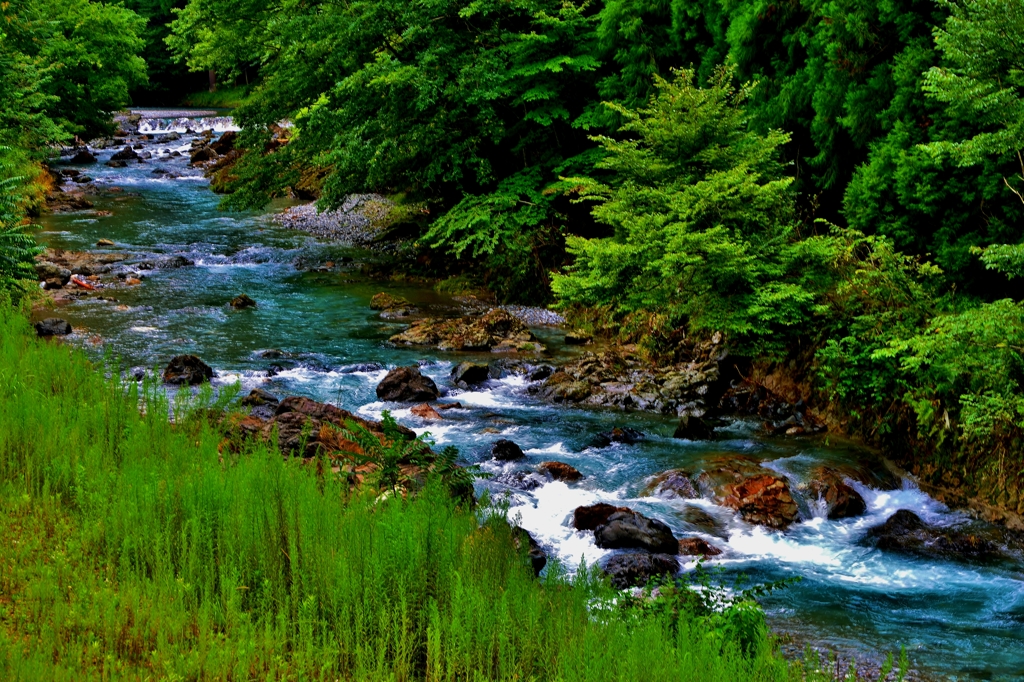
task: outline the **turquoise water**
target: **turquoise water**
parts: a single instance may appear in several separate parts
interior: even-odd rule
[[[106,191],[95,201],[96,209],[112,211],[110,218],[86,212],[44,217],[41,240],[54,248],[124,252],[141,257],[181,254],[195,261],[195,267],[147,271],[142,285],[111,287],[97,293],[117,300],[82,299],[58,310],[77,329],[72,339],[95,353],[112,350],[126,365],[163,366],[173,354],[196,353],[217,370],[219,384],[241,382],[244,392],[258,386],[280,395],[303,394],[373,417],[390,408],[399,420],[420,432],[428,430],[439,444],[456,444],[467,460],[481,463],[495,477],[479,485],[509,497],[510,510],[550,554],[571,567],[603,557],[590,534],[574,532],[567,521],[576,506],[601,501],[630,506],[665,521],[681,536],[701,533],[683,519],[685,505],[697,505],[721,521],[726,537],[702,536],[725,551],[715,562],[728,580],[742,572],[756,582],[800,576],[803,580],[763,600],[775,629],[870,658],[905,646],[914,665],[937,679],[1024,680],[1024,578],[1019,567],[980,566],[903,557],[860,546],[865,531],[901,507],[913,510],[929,521],[947,525],[964,520],[909,484],[892,492],[860,486],[870,509],[864,517],[834,522],[815,516],[813,501],[802,501],[805,520],[782,534],[750,526],[709,501],[668,500],[644,495],[645,479],[669,468],[697,469],[710,456],[739,454],[764,460],[798,485],[817,462],[870,462],[871,455],[853,446],[816,439],[767,439],[752,424],[737,420],[712,444],[671,439],[675,421],[653,415],[577,409],[538,402],[528,393],[529,381],[513,374],[471,391],[458,391],[447,379],[453,363],[466,358],[494,358],[388,347],[385,340],[404,325],[382,319],[367,307],[371,295],[383,289],[425,307],[453,305],[451,300],[427,290],[371,281],[359,274],[358,264],[375,256],[273,226],[264,214],[226,214],[217,210],[218,200],[198,174],[179,159],[114,169],[99,165],[84,169]],[[445,421],[428,424],[409,414],[408,406],[377,403],[374,388],[389,367],[417,363],[464,409],[447,411]],[[545,482],[531,491],[502,482],[548,458],[569,462],[587,477],[578,484]],[[626,424],[649,434],[642,443],[595,449],[588,446],[596,433]],[[499,466],[487,459],[491,442],[510,437],[526,451],[530,463]],[[259,302],[256,309],[233,311],[227,301],[244,292]],[[555,329],[537,329],[555,353],[564,355]],[[353,259],[332,272],[308,272],[308,265]],[[169,180],[151,174],[156,167],[187,175]],[[290,357],[267,360],[260,353],[274,348]],[[101,238],[114,240],[115,247],[99,250],[93,245]]]

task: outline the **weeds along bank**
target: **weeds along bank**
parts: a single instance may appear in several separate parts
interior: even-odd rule
[[[353,490],[260,446],[233,456],[217,451],[223,437],[201,417],[203,405],[177,406],[173,426],[159,390],[114,382],[69,347],[35,341],[21,316],[7,308],[0,311],[0,508],[5,531],[0,539],[0,585],[3,590],[0,671],[4,679],[346,679],[757,680],[828,679],[801,664],[786,664],[772,650],[760,611],[749,602],[738,602],[721,612],[710,611],[686,589],[640,608],[624,606],[603,583],[583,573],[569,581],[554,571],[537,580],[524,553],[514,549],[509,527],[502,517],[457,507],[435,481],[416,497],[378,500],[374,489]]]

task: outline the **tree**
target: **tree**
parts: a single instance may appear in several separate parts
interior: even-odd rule
[[[776,130],[763,135],[752,131],[744,106],[753,86],[733,87],[731,69],[717,69],[707,88],[697,88],[693,71],[678,71],[672,81],[656,78],[656,93],[647,106],[636,110],[609,104],[625,121],[618,138],[596,137],[608,156],[596,166],[612,175],[607,183],[585,177],[571,180],[582,200],[595,201],[594,217],[614,229],[614,236],[600,239],[568,238],[568,248],[575,260],[565,273],[554,275],[553,287],[562,305],[611,306],[618,314],[654,317],[656,327],[726,332],[739,346],[769,352],[785,345],[786,331],[806,320],[816,296],[809,284],[817,271],[813,252],[821,243],[797,241],[792,178],[785,176],[777,152],[789,137]]]

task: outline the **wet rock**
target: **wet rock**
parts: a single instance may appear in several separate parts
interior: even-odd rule
[[[532,369],[528,374],[528,379],[531,381],[542,381],[550,377],[555,372],[555,368],[550,365],[542,365]]]
[[[722,551],[700,538],[694,537],[680,539],[678,545],[678,553],[682,555],[697,555],[707,557],[720,555]]]
[[[521,549],[524,539],[528,547],[528,554],[535,576],[539,576],[547,562],[547,558],[540,546],[529,532],[519,526],[513,526],[513,543],[517,550]]]
[[[230,306],[235,309],[242,309],[256,307],[257,305],[256,301],[251,298],[248,295],[242,294],[237,296],[230,301]]]
[[[70,163],[78,165],[93,164],[97,162],[97,157],[87,150],[83,149],[78,151],[70,160]]]
[[[538,488],[547,482],[547,481],[534,472],[524,471],[523,470],[503,472],[494,477],[490,480],[494,483],[506,486],[515,489],[529,492]]]
[[[786,529],[798,519],[799,512],[786,480],[777,474],[747,460],[735,457],[722,464],[704,469],[697,482],[711,488],[722,505],[737,510],[746,522],[776,529]]]
[[[423,402],[435,400],[439,397],[439,391],[433,380],[421,374],[418,367],[398,367],[389,372],[376,388],[376,394],[379,400],[391,402]]]
[[[57,290],[62,288],[66,283],[57,278],[52,278],[44,281],[42,289],[47,290]]]
[[[576,331],[565,334],[564,341],[565,345],[575,345],[580,346],[587,345],[593,342],[592,336],[576,329]]]
[[[574,511],[573,520],[573,527],[578,530],[594,530],[599,526],[605,524],[611,515],[618,512],[625,512],[632,511],[624,507],[619,507],[604,503],[598,503],[593,505],[577,507]]]
[[[748,478],[740,482],[726,486],[726,497],[723,504],[739,511],[745,520],[751,523],[779,529],[785,529],[798,519],[798,510],[789,490],[788,482],[773,474],[767,473]]]
[[[179,385],[198,385],[213,378],[214,373],[212,368],[196,356],[187,354],[173,357],[164,370],[163,379],[165,383]]]
[[[577,469],[566,463],[555,461],[547,461],[538,465],[538,470],[550,476],[557,481],[572,482],[580,480],[584,477]]]
[[[339,372],[344,374],[362,372],[373,372],[385,369],[385,366],[381,363],[371,362],[369,363],[359,363],[346,366],[340,369]]]
[[[60,265],[47,261],[40,261],[35,264],[35,270],[38,278],[42,281],[59,280],[62,285],[66,285],[70,279],[72,274],[71,270]]]
[[[58,187],[47,193],[46,197],[47,207],[54,213],[65,213],[90,209],[94,207],[93,203],[87,199],[81,191],[71,190],[65,191]]]
[[[595,529],[595,540],[598,547],[609,549],[641,549],[654,553],[676,553],[678,549],[678,541],[668,526],[658,520],[649,518],[637,512],[631,511],[618,511],[610,515],[605,523]]]
[[[237,133],[234,131],[225,131],[218,140],[210,144],[210,148],[216,153],[220,155],[226,154],[234,149],[237,138]]]
[[[400,345],[427,346],[450,351],[524,351],[534,352],[543,350],[521,320],[501,309],[493,309],[479,317],[468,317],[453,319],[428,318],[415,322],[404,331],[391,337],[390,342]]]
[[[701,496],[693,484],[689,473],[675,468],[662,473],[653,478],[645,489],[645,493],[663,497],[687,499],[696,499]]]
[[[240,402],[241,405],[251,407],[257,407],[271,405],[275,406],[279,405],[280,401],[277,397],[267,391],[259,388],[255,388],[244,398]]]
[[[410,411],[413,415],[426,420],[432,420],[439,421],[444,419],[433,407],[431,407],[428,403],[423,403],[413,407]]]
[[[369,307],[373,310],[385,311],[390,310],[407,307],[411,305],[409,301],[404,298],[382,292],[374,295],[371,299]]]
[[[111,247],[115,245],[113,241],[108,239],[99,239],[96,243],[96,247]]]
[[[453,409],[462,409],[463,407],[460,402],[456,402],[450,403],[437,404],[434,406],[436,410],[441,411]]]
[[[128,162],[123,160],[109,160],[103,165],[113,168],[126,168]]]
[[[524,459],[526,456],[518,445],[512,441],[507,439],[499,439],[492,445],[491,454],[494,459],[501,461],[512,461]]]
[[[193,261],[181,255],[177,255],[169,257],[153,260],[140,261],[137,266],[140,270],[163,269],[175,269],[185,267],[190,267],[196,265]]]
[[[910,510],[902,509],[897,511],[882,524],[868,530],[866,540],[883,550],[936,558],[960,560],[991,560],[1005,557],[1004,551],[994,542],[978,533],[962,531],[952,527],[939,527],[928,525],[916,514]]]
[[[692,342],[680,346],[679,355],[690,358],[685,362],[667,365],[655,365],[638,353],[635,346],[623,346],[599,353],[584,352],[548,377],[543,386],[534,390],[540,398],[554,402],[577,403],[620,408],[626,410],[643,410],[681,416],[685,414],[700,416],[716,404],[729,385],[720,372],[719,362],[727,356],[720,337],[708,341]]]
[[[615,427],[611,431],[598,434],[591,443],[591,447],[598,448],[607,447],[614,443],[635,444],[645,440],[645,434],[639,430],[628,427]]]
[[[808,497],[812,500],[821,500],[827,507],[827,518],[834,520],[859,516],[866,512],[866,504],[862,496],[843,480],[843,476],[836,470],[827,467],[823,467],[813,472],[813,479],[808,483],[807,488]]]
[[[123,162],[140,160],[136,151],[130,146],[126,146],[120,151],[115,153],[110,157],[110,161],[113,162],[123,161]]]
[[[675,556],[669,554],[625,553],[613,555],[603,563],[602,568],[610,577],[612,585],[618,589],[625,589],[630,587],[645,586],[652,578],[673,575],[679,571],[679,563]]]
[[[462,362],[454,367],[451,373],[451,380],[456,384],[474,385],[487,381],[490,375],[490,369],[488,365],[469,362]]]
[[[41,337],[60,336],[68,335],[72,333],[72,327],[67,321],[59,318],[48,318],[38,322],[34,325],[37,335]]]
[[[692,505],[688,505],[684,508],[682,517],[684,521],[691,525],[700,531],[720,538],[727,539],[729,534],[727,528],[720,521],[703,509]]]
[[[202,146],[192,152],[190,156],[190,164],[197,164],[215,160],[218,156],[217,152],[207,146]]]
[[[702,418],[688,415],[683,415],[673,435],[674,438],[695,441],[706,440],[710,440],[714,438],[714,432],[712,427]]]

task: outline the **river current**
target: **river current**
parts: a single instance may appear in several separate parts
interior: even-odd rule
[[[72,250],[110,251],[147,257],[180,254],[196,262],[194,267],[148,270],[141,286],[111,288],[61,307],[58,313],[77,329],[71,340],[94,353],[113,352],[127,365],[163,366],[172,355],[193,352],[215,368],[219,385],[240,381],[244,392],[258,386],[278,395],[307,395],[376,419],[385,408],[418,432],[428,431],[439,445],[455,444],[467,461],[480,463],[493,477],[478,486],[509,497],[510,511],[548,553],[570,569],[599,560],[606,552],[595,545],[592,533],[573,531],[570,517],[575,506],[604,502],[630,507],[666,522],[678,535],[700,535],[724,551],[706,565],[719,567],[727,584],[741,573],[754,583],[797,577],[803,579],[761,600],[775,629],[796,641],[828,645],[867,659],[905,647],[914,667],[934,679],[1024,680],[1024,573],[1018,568],[927,560],[883,552],[860,543],[866,531],[899,509],[910,509],[932,524],[955,524],[965,520],[907,482],[893,491],[857,485],[869,508],[866,516],[838,521],[827,520],[813,501],[801,500],[803,520],[783,533],[749,525],[711,501],[656,498],[643,493],[648,478],[670,468],[691,468],[707,457],[734,454],[757,458],[798,486],[815,464],[863,462],[872,456],[858,447],[821,438],[765,438],[754,423],[738,420],[722,430],[717,441],[700,443],[671,438],[676,421],[662,416],[551,405],[532,398],[525,378],[514,374],[467,391],[453,387],[448,377],[454,362],[488,357],[389,347],[387,337],[403,328],[401,322],[384,320],[368,308],[370,296],[383,289],[427,308],[452,302],[427,289],[373,281],[359,274],[358,264],[373,255],[275,226],[265,213],[225,214],[199,171],[187,167],[188,156],[111,168],[102,164],[116,148],[98,152],[101,164],[79,167],[100,189],[94,210],[42,217],[40,239],[47,246]],[[409,406],[378,403],[374,390],[389,368],[416,363],[463,409],[445,411],[445,421],[427,423],[410,414]],[[541,460],[567,461],[586,476],[571,485],[537,477],[538,487],[524,491],[521,477]],[[498,438],[511,438],[525,450],[529,462],[500,465],[489,459],[490,444]],[[648,434],[640,443],[592,447],[595,434],[626,425]],[[697,506],[717,519],[722,530],[711,536],[683,520],[686,505]],[[558,329],[534,330],[554,352],[563,353]],[[227,301],[243,292],[258,301],[255,309],[233,310]],[[188,150],[190,135],[176,142],[148,144],[147,150]],[[323,273],[306,266],[327,261],[350,264]],[[154,121],[151,129],[186,128],[181,121]],[[287,352],[289,360],[263,358],[270,348]],[[112,239],[114,247],[96,248],[98,239]],[[230,119],[217,119],[215,128],[230,127]],[[172,173],[154,176],[156,167]]]

